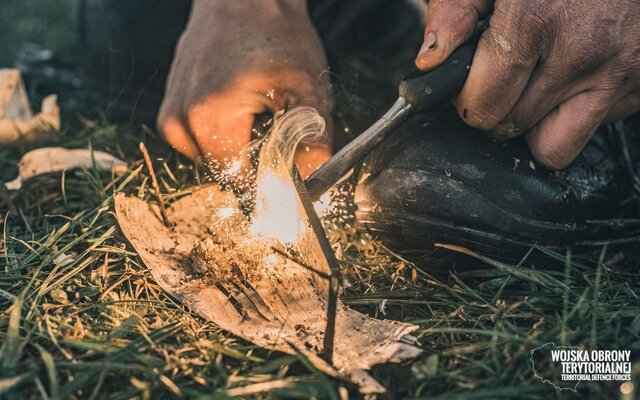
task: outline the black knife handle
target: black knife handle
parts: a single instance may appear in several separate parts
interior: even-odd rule
[[[399,85],[399,95],[404,98],[416,112],[423,113],[431,111],[441,106],[451,100],[461,91],[468,76],[470,68],[477,46],[479,34],[473,39],[457,48],[444,63],[436,69],[426,73],[418,70],[407,76]]]

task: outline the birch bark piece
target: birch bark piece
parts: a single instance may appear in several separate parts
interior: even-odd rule
[[[278,263],[268,266],[269,273],[242,286],[232,283],[223,287],[209,283],[203,278],[194,278],[190,253],[195,243],[212,236],[208,231],[213,221],[212,210],[221,204],[227,205],[234,202],[233,195],[222,191],[216,186],[207,186],[195,190],[192,194],[173,203],[166,212],[173,226],[168,229],[162,222],[157,208],[137,198],[118,194],[115,200],[116,218],[123,233],[158,283],[165,291],[201,316],[233,334],[264,348],[294,354],[292,346],[300,350],[318,367],[329,374],[356,384],[362,393],[382,393],[385,389],[365,371],[375,365],[388,362],[397,363],[414,358],[422,352],[419,348],[406,342],[417,326],[411,324],[387,320],[379,320],[351,309],[340,302],[338,306],[333,367],[317,356],[321,349],[326,319],[327,283],[314,273],[294,262],[282,257]],[[317,241],[309,234],[299,246],[307,264],[320,271],[329,272],[328,267],[323,261]],[[237,218],[245,218],[239,213]]]
[[[100,151],[94,151],[87,149],[68,149],[60,147],[44,147],[27,152],[21,159],[19,165],[19,174],[17,178],[12,181],[6,183],[5,187],[10,190],[19,190],[25,181],[36,176],[45,174],[78,168],[85,168],[89,169],[95,166],[98,170],[105,171],[113,171],[117,174],[126,172],[127,168],[127,164],[123,161],[106,152]]]
[[[15,69],[0,69],[0,145],[13,145],[36,141],[51,136],[51,132],[60,130],[60,112],[57,102],[57,95],[46,96],[42,102],[41,112],[33,116],[19,70]]]

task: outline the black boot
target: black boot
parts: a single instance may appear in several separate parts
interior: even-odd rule
[[[601,128],[579,157],[564,172],[554,173],[539,166],[533,161],[523,138],[500,143],[493,141],[481,132],[465,125],[452,110],[448,108],[433,114],[416,116],[406,122],[368,158],[358,181],[355,197],[358,222],[367,227],[389,246],[398,251],[431,249],[434,242],[459,244],[483,253],[518,258],[534,243],[554,248],[601,246],[606,243],[640,242],[640,213],[636,167],[633,163],[634,152],[640,152],[640,142],[637,137],[638,127],[632,128],[629,121]]]

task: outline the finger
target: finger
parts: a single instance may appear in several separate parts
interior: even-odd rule
[[[589,91],[577,95],[561,104],[529,132],[526,137],[533,156],[543,165],[554,170],[560,170],[570,164],[581,151],[603,121],[611,107],[612,95],[597,91]]]
[[[214,97],[200,103],[196,106],[191,108],[187,114],[188,126],[199,147],[200,151],[205,158],[204,162],[211,177],[222,186],[230,188],[237,194],[242,193],[251,188],[254,176],[249,152],[245,150],[251,139],[251,131],[255,115],[244,108],[231,99],[226,98],[220,99]]]
[[[327,142],[321,142],[323,143],[301,144],[298,148],[294,157],[294,161],[303,180],[305,180],[326,161],[331,157],[332,153],[330,144]]]
[[[577,79],[568,71],[564,73],[558,73],[546,65],[536,67],[524,90],[509,113],[492,131],[496,137],[509,137],[508,129],[513,129],[514,133],[526,132],[535,126],[561,103],[593,87],[595,78],[591,76],[581,79]]]
[[[618,121],[624,119],[637,112],[640,111],[640,93],[633,93],[625,96],[621,99],[616,102],[607,115],[605,119],[606,122]]]
[[[188,126],[202,154],[206,157],[214,159],[223,165],[229,162],[239,155],[251,139],[251,130],[255,115],[246,111],[231,101],[220,101],[214,99],[202,102],[188,111],[187,116]]]
[[[487,14],[490,8],[491,0],[451,0],[447,1],[429,1],[428,11],[423,44],[415,61],[417,67],[422,70],[427,71],[435,68],[448,58],[453,51],[471,37],[475,31],[477,23],[481,17]]]
[[[306,179],[325,162],[332,156],[332,140],[333,124],[330,116],[325,118],[325,130],[324,134],[309,142],[304,141],[299,144],[294,155],[294,162],[298,168],[302,178]]]
[[[165,139],[173,148],[191,159],[195,159],[199,154],[199,150],[197,145],[189,133],[180,119],[174,116],[170,116],[161,111],[159,115],[157,124],[160,131],[163,135]]]
[[[578,52],[572,52],[568,44],[563,44],[546,51],[544,56],[540,58],[528,83],[512,110],[505,118],[504,122],[511,123],[521,131],[527,131],[537,124],[550,112],[563,102],[598,85],[604,81],[610,81],[611,71],[611,64],[603,64],[601,60],[609,59],[607,53],[601,49],[592,47],[592,51],[586,55],[582,55]]]
[[[493,130],[511,111],[522,94],[529,81],[539,59],[539,54],[535,37],[526,34],[519,28],[514,14],[504,13],[492,16],[491,25],[484,33],[481,38],[466,82],[455,103],[459,113],[466,123],[477,128],[487,131]],[[505,136],[512,136],[522,132],[517,126],[511,126]]]

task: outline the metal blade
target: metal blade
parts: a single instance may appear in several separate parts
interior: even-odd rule
[[[291,170],[291,175],[292,181],[297,191],[312,230],[319,244],[321,250],[330,270],[328,295],[327,304],[327,324],[324,336],[323,351],[322,355],[325,360],[330,363],[332,362],[336,320],[338,294],[340,282],[340,266],[335,254],[327,237],[323,226],[317,214],[296,166],[293,164]]]
[[[399,97],[389,110],[377,121],[370,127],[338,152],[311,175],[305,182],[305,187],[311,201],[319,200],[320,196],[340,181],[343,176],[348,172],[372,150],[383,141],[390,132],[398,125],[409,117],[412,112],[412,107],[403,97]]]

